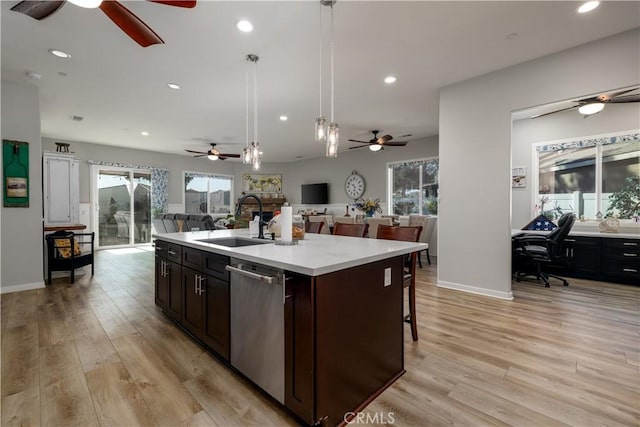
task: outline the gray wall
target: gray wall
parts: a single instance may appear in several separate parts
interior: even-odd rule
[[[41,165],[41,152],[39,98],[38,89],[33,86],[23,86],[3,80],[1,88],[2,123],[1,127],[2,139],[23,141],[29,143],[29,208],[1,208],[0,245],[2,249],[0,260],[1,269],[0,289],[2,293],[43,287],[43,247]]]
[[[438,156],[438,136],[412,141],[405,147],[389,147],[382,151],[375,153],[365,148],[343,152],[336,159],[319,158],[289,163],[286,179],[283,183],[285,195],[294,204],[301,204],[301,184],[325,182],[329,183],[329,200],[331,204],[345,204],[353,202],[344,191],[344,183],[354,169],[366,179],[366,189],[364,197],[380,198],[386,201],[386,163],[396,161]]]
[[[182,171],[193,171],[234,175],[234,165],[229,162],[219,161],[213,162],[205,158],[193,158],[189,156],[184,156],[118,147],[70,141],[59,139],[43,138],[42,147],[43,151],[55,151],[55,142],[70,142],[70,148],[76,159],[80,160],[80,203],[90,203],[90,169],[87,160],[104,161],[118,163],[161,167],[169,170],[169,204],[182,204]]]
[[[511,111],[591,93],[638,84],[640,72],[640,31],[636,29],[443,88],[440,94],[440,194],[438,230],[439,252],[438,285],[503,298],[511,298],[511,175]],[[491,220],[474,220],[470,213],[487,214]]]
[[[558,113],[536,119],[526,119],[514,121],[512,129],[512,166],[527,166],[527,187],[512,189],[512,228],[520,228],[529,222],[534,216],[533,196],[536,192],[532,185],[532,175],[535,158],[532,158],[532,145],[535,143],[604,134],[640,128],[640,103],[631,103],[627,104],[608,104],[603,111],[585,119],[575,110]]]

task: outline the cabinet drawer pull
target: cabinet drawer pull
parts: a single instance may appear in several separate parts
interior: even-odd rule
[[[171,255],[176,255],[176,252],[171,250],[168,250],[168,254]]]
[[[623,242],[623,245],[626,246],[638,246],[638,243],[634,242]]]
[[[626,272],[632,272],[636,273],[639,271],[636,269],[623,268],[623,271]]]
[[[573,239],[565,239],[565,242],[574,242],[577,240]]]
[[[637,257],[638,255],[639,254],[631,253],[623,253],[623,256],[628,257]]]

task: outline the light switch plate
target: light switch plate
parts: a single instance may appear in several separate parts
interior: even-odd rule
[[[391,268],[385,268],[384,279],[384,286],[390,286],[391,284]]]

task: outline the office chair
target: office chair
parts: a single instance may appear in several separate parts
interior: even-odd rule
[[[538,280],[542,280],[546,287],[550,287],[549,278],[553,277],[561,280],[564,286],[568,286],[568,281],[559,276],[552,274],[544,270],[550,266],[559,266],[566,267],[567,262],[564,247],[564,242],[572,227],[575,221],[575,214],[571,213],[567,213],[562,215],[558,222],[558,226],[551,232],[547,235],[527,234],[517,235],[512,238],[512,244],[516,281],[520,282],[525,276],[535,275]]]
[[[412,252],[405,260],[403,276],[403,287],[409,288],[409,310],[410,314],[404,318],[405,322],[410,323],[412,336],[413,341],[418,341],[418,337],[416,311],[415,301],[416,275],[416,260],[418,252]],[[420,242],[420,236],[423,230],[422,226],[401,226],[379,225],[377,231],[376,239],[398,240],[403,241],[416,242]]]

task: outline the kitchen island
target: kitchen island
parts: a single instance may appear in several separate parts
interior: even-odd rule
[[[205,231],[156,235],[156,303],[170,317],[202,343],[284,405],[304,423],[331,426],[344,423],[346,415],[361,409],[404,373],[403,342],[403,255],[426,248],[424,244],[326,235],[308,234],[297,245],[285,246],[248,239],[248,229]]]

